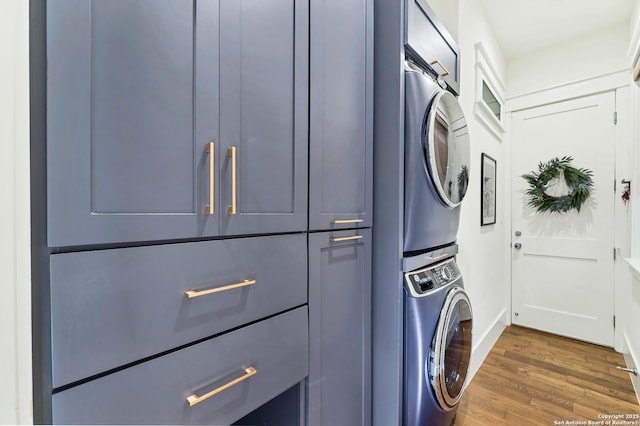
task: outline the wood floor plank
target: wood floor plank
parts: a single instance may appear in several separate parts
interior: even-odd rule
[[[567,381],[566,375],[552,371],[530,364],[526,364],[520,361],[515,360],[502,356],[500,357],[488,357],[485,359],[485,363],[499,367],[517,374],[522,370],[525,369],[534,373],[537,373],[546,377],[549,377],[558,381]]]
[[[537,389],[550,395],[563,395],[563,398],[572,401],[576,395],[581,396],[585,396],[585,389],[582,387],[574,384],[563,379],[559,379],[553,376],[538,372],[531,367],[521,367],[518,372],[518,375],[522,377],[517,379],[528,382],[532,386],[536,387]]]
[[[602,414],[631,414],[640,413],[640,408],[628,375],[615,369],[615,365],[624,365],[623,357],[609,348],[521,327],[511,326],[506,328],[465,391],[454,422],[454,426],[485,425],[552,425],[557,421],[599,421]]]
[[[465,406],[465,410],[458,410],[453,425],[459,425],[471,426],[504,425],[508,424],[502,416],[494,414],[488,410],[484,410],[481,406],[470,404]]]
[[[586,395],[586,390],[597,392],[604,396],[616,398],[632,403],[637,401],[631,385],[630,389],[626,387],[612,387],[604,385],[598,382],[572,377],[568,377],[568,381],[584,388]]]
[[[609,374],[607,369],[594,369],[593,366],[585,364],[577,364],[569,360],[551,357],[547,357],[544,361],[572,372],[573,373],[567,375],[584,379],[585,380],[593,380],[611,387],[620,386],[624,386],[628,383],[628,378],[622,378]]]
[[[488,364],[483,366],[486,372],[509,382],[509,385],[514,391],[532,398],[537,398],[548,402],[555,405],[560,409],[572,411],[572,401],[564,396],[562,389],[554,388],[553,386],[543,382],[527,378],[527,376],[514,374],[505,371]]]
[[[481,387],[478,387],[469,392],[469,397],[465,402],[483,411],[490,413],[494,416],[502,419],[505,415],[509,404],[508,400],[502,398],[497,394]]]

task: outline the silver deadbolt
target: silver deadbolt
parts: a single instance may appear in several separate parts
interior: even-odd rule
[[[515,243],[514,246],[514,248],[519,250],[520,249],[522,248],[522,244],[520,243]]]
[[[521,231],[515,231],[515,236],[519,237],[520,236],[522,235]]]

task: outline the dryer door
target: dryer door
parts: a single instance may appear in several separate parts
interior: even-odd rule
[[[429,370],[429,377],[437,400],[443,410],[450,411],[455,407],[462,396],[469,365],[472,346],[472,313],[469,298],[462,288],[456,286],[448,292],[441,314],[431,348],[431,364]]]
[[[455,207],[460,204],[467,191],[469,178],[470,151],[468,130],[463,111],[456,98],[450,92],[442,90],[435,96],[423,123],[422,134],[422,144],[428,171],[435,187],[442,201],[446,206]]]

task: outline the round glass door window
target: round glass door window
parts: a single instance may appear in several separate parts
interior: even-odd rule
[[[434,98],[423,123],[422,134],[422,144],[428,171],[435,187],[442,201],[446,206],[455,207],[459,205],[467,192],[469,179],[470,151],[468,129],[464,114],[455,96],[446,91],[441,91]]]
[[[470,302],[466,294],[462,288],[456,287],[449,292],[445,301],[432,346],[433,357],[429,374],[436,398],[443,409],[448,411],[454,408],[462,396],[469,366],[472,346],[472,314]]]

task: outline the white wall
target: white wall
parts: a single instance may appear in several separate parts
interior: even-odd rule
[[[621,25],[617,26],[594,33],[536,52],[512,59],[508,62],[507,73],[508,88],[507,93],[508,98],[549,88],[556,86],[622,70],[627,68],[626,52],[629,39],[629,27]]]
[[[631,257],[635,260],[636,270],[632,278],[621,284],[621,299],[625,302],[623,315],[624,327],[623,331],[624,341],[623,347],[628,367],[640,368],[640,271],[636,268],[640,268],[640,193],[638,184],[640,180],[640,148],[639,144],[640,138],[640,86],[636,83],[632,83],[630,89],[631,109],[634,120],[632,124],[634,169],[631,204],[632,226],[631,249]],[[628,64],[630,69],[640,53],[640,0],[638,0],[634,9],[630,27],[632,36],[627,53]],[[637,395],[640,401],[640,376],[631,376]]]
[[[3,287],[0,303],[0,424],[32,423],[31,346],[30,276],[29,154],[28,51],[28,2],[1,0],[0,5],[0,146],[0,198],[2,207],[0,211],[0,281]]]
[[[630,27],[631,37],[627,54],[628,65],[631,70],[636,58],[640,53],[640,0],[637,0],[632,16]],[[631,256],[634,258],[640,258],[640,201],[635,197],[631,198],[632,214],[632,241]],[[636,142],[640,140],[640,120],[638,116],[640,113],[640,86],[637,84],[631,84],[631,95],[632,113],[635,120],[633,124],[633,137]],[[640,148],[637,142],[634,145],[634,175],[636,182],[640,175]]]
[[[477,0],[460,0],[459,42],[461,50],[461,91],[460,102],[467,118],[471,142],[471,184],[462,206],[460,227],[458,235],[460,250],[458,261],[464,276],[465,287],[471,299],[474,318],[473,329],[474,351],[472,357],[470,371],[473,376],[505,326],[508,288],[508,266],[505,261],[505,254],[509,247],[504,242],[510,226],[510,219],[506,213],[510,210],[506,204],[505,169],[508,160],[505,156],[505,146],[494,137],[479,121],[474,114],[474,108],[476,88],[475,43],[481,41],[500,78],[504,80],[506,65],[500,49],[487,22],[481,6]],[[497,224],[480,227],[480,166],[482,153],[486,153],[497,160]]]

